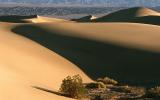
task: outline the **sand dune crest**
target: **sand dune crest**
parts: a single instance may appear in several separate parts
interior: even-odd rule
[[[70,22],[68,21],[63,19],[53,18],[47,17],[36,15],[23,16],[13,15],[10,15],[6,16],[0,16],[0,22],[16,23],[36,23],[51,22]]]
[[[125,22],[136,23],[140,23],[151,24],[160,25],[160,13],[155,11],[148,8],[142,7],[133,7],[135,8],[130,8],[122,10],[117,11],[109,14],[105,16],[98,18],[97,17],[94,21],[93,19],[93,22]]]

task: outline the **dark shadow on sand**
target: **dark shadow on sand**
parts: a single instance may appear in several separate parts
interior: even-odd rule
[[[44,88],[36,86],[32,86],[33,88],[46,92],[57,95],[62,96],[68,97],[68,96],[59,92],[58,92]]]
[[[123,22],[136,23],[149,24],[156,25],[160,25],[160,16],[149,16],[137,17],[123,18],[118,17],[120,18],[117,17],[117,18],[112,17],[114,18],[107,16],[104,18],[97,19],[92,21],[95,22],[121,22],[125,23]]]
[[[98,78],[99,77],[108,76],[113,78],[121,82],[129,83],[131,85],[142,85],[149,86],[156,85],[160,84],[160,53],[156,53],[144,51],[143,50],[131,49],[123,47],[105,43],[84,39],[77,38],[63,35],[61,35],[57,32],[51,32],[37,26],[31,25],[23,25],[15,27],[11,30],[16,33],[31,39],[44,46],[64,57],[66,58],[78,66],[89,76],[94,79]]]
[[[102,17],[98,18],[92,21],[95,22],[127,22],[136,23],[151,24],[156,25],[160,25],[160,16],[149,15],[147,16],[143,16],[143,14],[139,16],[138,12],[145,13],[150,13],[150,11],[153,11],[154,12],[153,10],[147,8],[141,7],[134,7],[132,8],[124,9],[114,12]],[[155,14],[156,13],[159,13],[157,12],[155,10]],[[140,11],[142,10],[143,12]]]
[[[62,96],[62,94],[58,92],[44,88],[36,86],[32,86],[33,88],[47,92],[58,95]]]
[[[18,23],[27,23],[29,22],[25,21],[25,19],[36,18],[37,18],[37,15],[23,16],[13,15],[10,15],[6,16],[0,16],[0,22],[5,22]]]

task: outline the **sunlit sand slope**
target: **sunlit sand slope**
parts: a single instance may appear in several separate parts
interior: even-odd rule
[[[66,100],[71,98],[67,98],[56,95],[54,93],[50,93],[39,89],[33,88],[35,87],[39,87],[44,89],[45,90],[49,89],[50,90],[57,92],[61,83],[62,79],[64,79],[66,76],[71,75],[80,74],[85,82],[87,82],[91,81],[78,67],[73,64],[62,57],[51,51],[28,39],[15,34],[10,31],[10,28],[11,30],[13,24],[7,24],[1,23],[0,28],[0,83],[1,81],[0,88],[0,99],[3,100]]]

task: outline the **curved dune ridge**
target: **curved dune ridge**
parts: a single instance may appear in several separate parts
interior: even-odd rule
[[[119,18],[123,18],[136,17],[151,16],[160,16],[160,13],[155,11],[148,8],[142,7],[133,7],[135,8],[130,8],[117,11],[113,13],[111,13],[101,18],[104,18],[108,16],[113,17],[111,18],[116,18],[114,17]]]
[[[135,8],[130,8],[117,11],[113,13],[111,13],[105,16],[91,20],[94,22],[129,22],[140,23],[151,24],[160,25],[160,13],[155,11],[148,8],[142,7],[133,7]]]
[[[62,19],[56,18],[55,18],[51,17],[53,18],[41,16],[37,16],[37,18],[30,19],[29,21],[33,22],[34,23],[48,22],[70,22],[70,21]]]
[[[160,56],[160,42],[159,37],[160,39],[159,31],[160,33],[160,27],[158,26],[144,24],[126,23],[49,23],[41,24],[34,24],[20,25],[16,26],[12,29],[12,33],[13,32],[31,39],[57,53],[66,58],[77,65],[88,75],[92,78],[95,79],[99,77],[106,76],[114,77],[116,79],[120,81],[128,82],[132,84],[137,83],[140,85],[151,85],[152,81],[155,84],[160,83],[159,74],[159,69],[158,67],[160,64],[158,60]],[[156,79],[156,83],[155,82]]]
[[[9,15],[7,16],[0,16],[0,22],[4,22],[15,23],[35,23],[50,22],[70,22],[68,21],[63,19],[53,18],[46,17],[37,15],[23,16],[13,15]]]
[[[12,26],[12,25],[1,23],[0,28],[1,32],[0,37],[0,52],[0,82],[1,80],[0,89],[0,99],[3,100],[56,100],[63,100],[68,98],[58,96],[51,93],[39,90],[33,87],[39,87],[47,90],[48,89],[57,92],[60,86],[62,79],[69,75],[71,75],[80,74],[85,82],[87,82],[91,81],[78,67],[73,64],[62,57],[51,51],[26,38],[20,36],[12,33],[10,30]]]

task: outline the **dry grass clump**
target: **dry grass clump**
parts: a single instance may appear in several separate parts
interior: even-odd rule
[[[83,87],[83,82],[81,77],[79,75],[75,75],[71,77],[71,76],[66,77],[62,82],[60,89],[60,92],[64,94],[69,97],[80,99],[80,98],[84,98],[86,94],[86,90],[84,86]]]
[[[103,82],[105,84],[110,84],[115,85],[119,83],[115,80],[108,77],[104,77],[106,78],[99,78],[98,77],[97,82]]]

